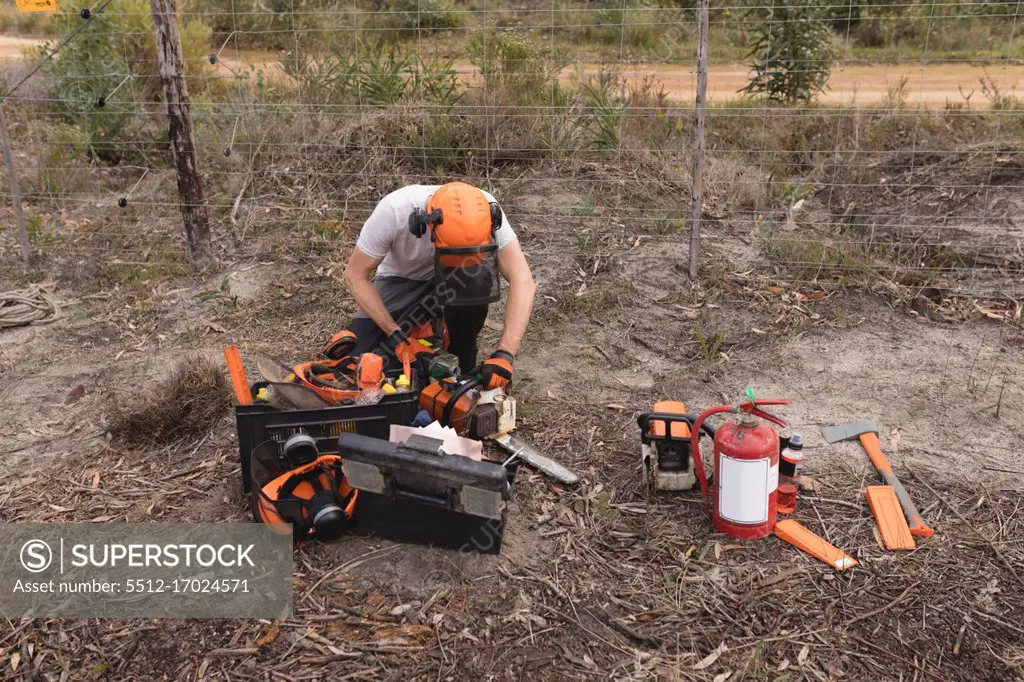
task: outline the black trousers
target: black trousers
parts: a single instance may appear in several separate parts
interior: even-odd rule
[[[458,357],[462,372],[466,373],[477,366],[478,346],[477,340],[488,313],[489,305],[476,306],[449,306],[444,309],[443,314],[449,337],[449,352]],[[398,364],[384,345],[385,336],[382,330],[371,320],[365,317],[356,317],[349,328],[357,335],[358,340],[353,353],[375,352],[388,359],[390,363]],[[434,319],[437,311],[431,309],[423,301],[419,301],[403,310],[388,310],[405,332],[420,322]]]

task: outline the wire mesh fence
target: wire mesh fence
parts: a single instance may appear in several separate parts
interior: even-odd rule
[[[597,274],[685,263],[689,251],[697,46],[695,6],[682,2],[639,0],[450,3],[443,0],[370,0],[355,4],[324,0],[184,2],[179,17],[196,141],[216,256],[233,259],[281,250],[302,258],[341,258],[379,198],[404,184],[466,180],[494,193],[518,227],[529,256],[574,262],[573,287],[604,286]],[[887,284],[925,290],[930,297],[1020,298],[1024,263],[1024,71],[1019,2],[825,2],[812,0],[711,3],[701,275],[741,277],[787,287]],[[28,77],[5,101],[35,263],[88,262],[142,274],[189,272],[148,5],[141,0],[112,0],[90,5],[65,4],[56,16],[3,13],[0,46],[7,89]],[[17,236],[3,231],[4,262],[17,263]]]

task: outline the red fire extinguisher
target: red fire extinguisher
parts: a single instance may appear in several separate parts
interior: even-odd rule
[[[718,530],[739,539],[757,539],[772,533],[776,520],[776,503],[778,479],[779,437],[775,430],[757,418],[765,419],[785,428],[785,421],[757,408],[761,405],[786,405],[788,400],[753,399],[753,393],[749,388],[746,395],[751,399],[733,406],[721,405],[707,409],[698,416],[691,429],[691,450],[694,469],[700,484],[703,497],[709,499],[709,487],[698,444],[702,424],[707,417],[721,413],[741,414],[737,423],[727,423],[716,430],[713,447],[713,487],[710,498],[713,526]]]

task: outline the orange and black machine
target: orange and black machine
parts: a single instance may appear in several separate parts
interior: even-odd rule
[[[638,422],[641,432],[641,455],[644,481],[656,490],[673,491],[691,490],[696,481],[691,453],[691,429],[697,415],[688,414],[684,402],[665,400],[653,404],[652,411],[639,415]],[[713,438],[715,432],[713,426],[702,426],[703,431]]]

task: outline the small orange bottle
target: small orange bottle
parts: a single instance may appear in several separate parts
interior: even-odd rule
[[[781,514],[790,514],[794,512],[799,485],[798,468],[803,459],[803,441],[802,434],[795,432],[790,436],[789,445],[780,453],[779,472],[779,479],[777,497],[777,511]]]

